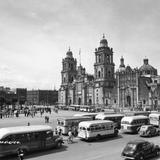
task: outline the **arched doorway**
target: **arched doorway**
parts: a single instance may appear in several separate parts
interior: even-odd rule
[[[93,100],[89,99],[89,105],[92,105],[92,101]]]
[[[79,98],[78,101],[78,105],[81,105],[81,98]]]
[[[128,94],[127,99],[127,106],[131,106],[131,98]]]
[[[108,100],[106,98],[105,103],[105,105],[108,106]]]

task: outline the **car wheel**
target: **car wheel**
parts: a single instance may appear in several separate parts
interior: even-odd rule
[[[160,150],[156,150],[156,156],[159,156],[160,154]]]
[[[144,160],[144,158],[141,154],[138,159],[139,160]]]
[[[63,143],[59,142],[57,144],[57,148],[61,148],[62,144]]]

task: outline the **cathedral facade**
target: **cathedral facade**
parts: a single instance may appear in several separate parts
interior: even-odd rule
[[[159,99],[159,85],[160,79],[157,73],[157,69],[149,65],[147,57],[144,60],[144,64],[139,68],[135,68],[133,69],[129,66],[125,66],[123,56],[120,60],[120,64],[117,71],[115,71],[115,65],[113,59],[113,49],[108,46],[108,43],[104,36],[103,37],[100,42],[99,47],[95,49],[94,75],[88,74],[83,66],[80,63],[77,67],[77,60],[73,56],[73,52],[69,49],[65,57],[62,61],[61,81],[61,85],[59,90],[58,101],[59,105],[80,105],[103,106],[111,106],[125,108],[123,107],[128,107],[135,108],[138,106],[144,107],[145,106],[149,106],[158,105]]]

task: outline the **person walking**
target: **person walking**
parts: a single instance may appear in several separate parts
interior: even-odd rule
[[[24,158],[24,153],[22,149],[20,148],[19,147],[17,151],[18,159],[19,160],[23,160]]]
[[[72,132],[73,131],[69,130],[68,135],[69,136],[67,140],[68,143],[73,143],[73,137]]]

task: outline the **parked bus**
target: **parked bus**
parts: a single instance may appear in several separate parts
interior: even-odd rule
[[[80,109],[80,105],[71,105],[67,107],[69,108],[67,109],[74,111],[79,111]]]
[[[100,120],[110,120],[114,122],[115,124],[115,128],[116,126],[118,130],[119,129],[121,128],[121,119],[125,116],[122,114],[98,114],[95,118],[95,119]]]
[[[94,106],[91,106],[84,105],[80,106],[80,107],[79,111],[86,112],[95,112],[96,110]]]
[[[21,148],[23,151],[25,153],[30,151],[39,150],[49,149],[55,147],[61,147],[61,146],[63,142],[62,138],[56,135],[53,135],[53,131],[51,127],[46,125],[33,125],[29,126],[23,126],[13,127],[1,128],[0,131],[0,157],[9,155],[14,154],[16,154],[19,148]]]
[[[95,139],[93,138],[100,139],[102,137],[113,136],[117,136],[118,134],[118,130],[114,127],[114,123],[112,121],[106,120],[96,120],[92,121],[87,121],[81,122],[79,123],[78,136],[79,137],[82,139],[86,140]]]
[[[149,124],[149,117],[141,115],[137,116],[126,116],[122,118],[121,123],[121,128],[122,132],[126,132],[137,133],[139,128],[143,125],[145,125]]]
[[[95,121],[95,117],[99,114],[97,113],[80,113],[73,115],[76,117],[91,117],[93,121],[94,119]]]
[[[125,116],[135,116],[140,115],[149,116],[150,112],[151,111],[131,111],[129,112],[125,112],[125,114],[124,112]]]
[[[158,112],[156,113],[151,113],[149,116],[150,124],[151,124],[157,127],[160,127],[160,113]]]
[[[61,117],[57,118],[57,129],[58,131],[61,130],[62,134],[68,134],[69,130],[74,131],[74,129],[77,129],[78,131],[78,124],[83,121],[92,120],[92,118],[90,117],[84,117],[68,116],[64,116],[66,117]]]

